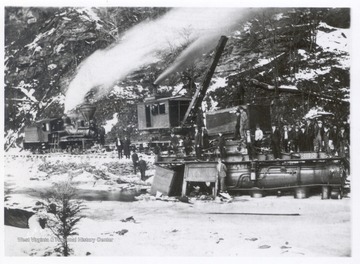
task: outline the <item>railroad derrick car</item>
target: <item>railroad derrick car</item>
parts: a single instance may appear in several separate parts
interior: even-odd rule
[[[183,96],[163,97],[154,96],[143,101],[145,102],[137,104],[138,128],[142,133],[147,135],[148,139],[146,143],[149,149],[154,150],[159,149],[163,150],[167,149],[170,144],[170,132],[175,130],[177,134],[185,134],[189,132],[188,129],[181,126],[183,120],[192,99]]]
[[[155,97],[149,99],[144,102],[137,105],[138,122],[138,126],[139,130],[146,131],[165,130],[169,130],[180,126],[181,122],[182,122],[190,103],[191,99],[186,97],[179,96],[171,97],[161,98],[155,99]]]

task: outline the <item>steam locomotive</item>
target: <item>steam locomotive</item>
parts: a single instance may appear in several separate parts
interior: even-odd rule
[[[76,121],[72,121],[70,117],[66,116],[59,118],[51,118],[40,120],[33,125],[25,127],[25,135],[23,143],[24,149],[30,150],[34,153],[40,153],[52,151],[64,150],[71,151],[82,151],[91,147],[96,143],[104,146],[105,132],[104,128],[97,126],[93,118],[96,108],[95,106],[88,104],[84,104],[78,109],[81,115],[77,115],[73,118]]]

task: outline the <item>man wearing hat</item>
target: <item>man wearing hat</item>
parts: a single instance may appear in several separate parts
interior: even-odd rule
[[[275,159],[279,159],[281,154],[280,147],[281,135],[279,130],[277,127],[276,123],[272,123],[272,127],[271,142],[271,146],[273,154]]]
[[[306,139],[306,134],[305,129],[306,129],[305,125],[301,125],[301,126],[298,137],[298,141],[299,151],[305,151],[307,150]]]
[[[338,145],[338,155],[341,157],[345,157],[346,155],[346,149],[350,148],[349,147],[349,140],[344,126],[341,126],[340,128],[340,132],[339,132],[337,141]]]
[[[315,126],[314,131],[314,148],[315,152],[320,152],[322,150],[323,142],[324,131],[322,121],[320,120],[318,120]]]
[[[248,119],[247,114],[243,106],[239,108],[240,114],[240,126],[239,131],[241,139],[246,137],[246,131],[248,128]]]
[[[147,169],[147,165],[145,160],[142,159],[142,155],[141,157],[140,155],[138,164],[141,176],[141,180],[145,181],[146,178],[145,173]]]

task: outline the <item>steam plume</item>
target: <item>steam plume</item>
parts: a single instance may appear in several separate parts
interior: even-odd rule
[[[158,83],[168,75],[182,67],[184,67],[191,61],[200,55],[214,48],[220,35],[224,34],[233,27],[238,24],[239,20],[248,16],[254,10],[235,8],[174,8],[162,17],[152,22],[141,23],[126,32],[121,40],[116,44],[106,49],[96,51],[79,65],[77,74],[71,82],[68,88],[65,101],[65,111],[67,112],[83,102],[85,95],[93,88],[98,88],[95,98],[99,98],[108,92],[116,82],[123,79],[128,75],[143,66],[158,61],[156,54],[158,51],[167,49],[171,45],[177,47],[183,44],[184,40],[184,36],[180,34],[184,29],[190,29],[190,33],[187,37],[191,44],[187,47],[170,68],[161,75],[156,82]]]

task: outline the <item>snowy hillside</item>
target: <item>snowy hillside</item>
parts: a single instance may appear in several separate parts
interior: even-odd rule
[[[320,106],[326,111],[333,111],[338,121],[346,118],[349,113],[350,73],[350,15],[348,9],[287,9],[261,9],[247,15],[234,26],[221,32],[230,37],[217,67],[205,101],[207,109],[229,107],[237,104],[240,90],[244,92],[246,102],[271,103],[275,95],[257,88],[251,80],[255,80],[272,86],[292,88],[302,92],[296,95],[282,93],[279,99],[281,104],[297,110],[291,113],[282,108],[284,119],[298,119],[314,106]],[[102,61],[98,66],[105,65],[104,55],[115,47],[119,47],[136,34],[145,35],[170,14],[168,8],[29,8],[7,7],[5,13],[5,122],[6,147],[15,143],[20,144],[24,126],[38,119],[63,115],[69,85],[78,75],[88,58],[99,57],[92,64]],[[118,124],[113,123],[113,131],[126,128],[136,129],[137,121],[135,104],[151,93],[152,85],[159,76],[170,67],[179,55],[194,42],[194,28],[184,28],[177,39],[166,39],[166,46],[156,44],[151,59],[144,60],[144,65],[135,63],[140,59],[124,58],[115,58],[109,68],[126,67],[130,65],[137,66],[127,76],[114,83],[110,82],[104,90],[102,85],[95,85],[86,95],[98,108],[95,116],[99,123],[104,125],[118,114]],[[212,50],[199,55],[177,71],[167,76],[159,85],[159,91],[167,94],[180,92],[191,96],[195,92],[194,85],[200,85],[211,60]],[[105,75],[96,71],[85,79],[94,79]],[[184,18],[178,16],[175,25],[180,25]],[[152,38],[162,38],[160,33]],[[135,30],[134,25],[143,30]],[[131,45],[127,49],[131,55]]]

